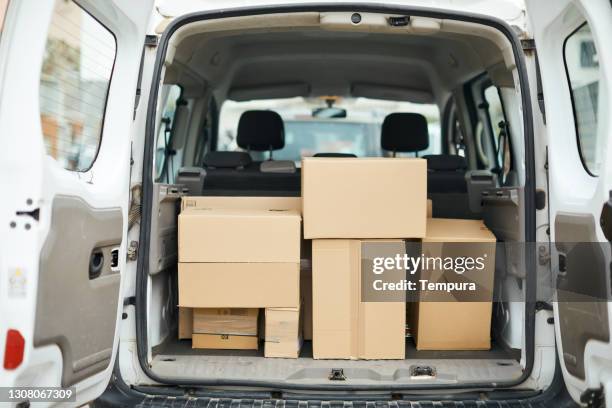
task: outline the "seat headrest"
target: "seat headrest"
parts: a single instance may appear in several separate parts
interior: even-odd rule
[[[354,158],[358,157],[354,154],[350,153],[317,153],[312,157],[326,157],[345,158]]]
[[[251,110],[243,113],[240,118],[238,126],[237,137],[237,145],[244,149],[256,151],[264,151],[281,149],[285,146],[284,127],[283,122],[279,114],[273,111],[263,110]]]
[[[427,160],[427,168],[430,170],[439,170],[446,171],[459,170],[463,170],[467,168],[467,163],[464,157],[456,155],[444,154],[438,155],[427,155],[422,157]]]
[[[220,151],[211,151],[206,154],[203,161],[204,166],[214,168],[239,168],[248,166],[252,161],[250,155],[246,152]]]
[[[429,145],[429,138],[427,120],[423,115],[415,113],[393,113],[386,116],[382,125],[381,146],[384,150],[398,152],[416,152],[427,149]]]

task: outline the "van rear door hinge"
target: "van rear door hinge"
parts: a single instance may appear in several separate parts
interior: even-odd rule
[[[145,41],[144,43],[145,47],[156,47],[158,44],[158,36],[156,35],[146,35],[145,37]]]
[[[521,45],[524,52],[525,50],[525,53],[536,50],[536,44],[534,39],[521,39]]]

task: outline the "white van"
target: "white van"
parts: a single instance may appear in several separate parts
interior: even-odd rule
[[[568,406],[572,400],[588,406],[612,406],[611,284],[609,240],[612,236],[612,148],[605,139],[612,133],[612,53],[607,42],[612,38],[612,4],[607,0],[509,1],[375,1],[364,3],[291,1],[185,1],[1,0],[0,9],[0,177],[3,194],[0,205],[0,388],[0,399],[22,404],[43,400],[75,406],[94,401],[93,406],[157,406],[325,404],[379,404],[391,406]],[[495,303],[491,350],[420,352],[408,343],[405,361],[314,360],[306,341],[298,360],[268,359],[256,354],[193,349],[177,337],[177,220],[180,198],[191,195],[232,196],[300,196],[299,168],[278,182],[261,176],[236,181],[236,169],[245,163],[209,165],[216,152],[242,150],[256,162],[273,157],[299,163],[302,156],[325,153],[365,156],[422,155],[427,147],[430,160],[428,195],[433,201],[433,217],[483,219],[499,242],[518,244],[523,253],[498,264],[495,289],[516,297]],[[416,112],[428,121],[428,146],[383,149],[373,132],[391,112]],[[257,149],[242,145],[236,131],[241,112],[273,109],[289,124],[283,145],[261,139]],[[579,290],[583,285],[598,293],[598,301],[557,301],[556,287]],[[578,254],[560,243],[597,243]],[[62,387],[73,394],[42,395],[47,387]]]

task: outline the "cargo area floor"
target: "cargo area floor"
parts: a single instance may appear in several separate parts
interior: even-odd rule
[[[378,385],[403,383],[410,384],[416,381],[425,384],[429,383],[450,384],[488,381],[495,382],[509,381],[519,377],[523,371],[519,363],[520,352],[516,350],[508,350],[494,343],[491,350],[477,351],[417,351],[411,339],[406,340],[406,360],[316,360],[312,358],[312,345],[310,341],[304,342],[299,359],[263,358],[263,343],[258,350],[219,350],[191,349],[191,340],[178,340],[174,339],[154,348],[151,368],[159,377],[179,379],[216,379],[249,380],[255,379],[279,382],[310,384],[328,383],[328,376],[332,368],[342,368],[347,379],[344,384],[374,384]],[[436,372],[435,379],[416,379],[411,377],[411,368],[416,365],[433,367]]]

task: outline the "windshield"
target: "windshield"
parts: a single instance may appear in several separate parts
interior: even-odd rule
[[[326,105],[322,100],[315,98],[311,99],[297,98],[252,101],[244,102],[226,101],[222,106],[220,113],[218,150],[232,151],[241,150],[236,144],[236,133],[240,115],[247,110],[273,110],[280,114],[283,119],[285,128],[285,148],[273,152],[273,158],[277,160],[292,160],[299,165],[301,158],[311,156],[317,153],[352,153],[359,157],[377,157],[391,154],[382,150],[380,146],[380,135],[382,122],[388,114],[396,112],[413,112],[423,114],[427,119],[430,138],[430,144],[427,150],[419,152],[419,156],[441,153],[439,111],[437,105],[377,100],[362,98],[343,99],[337,102],[335,107],[345,109],[347,113],[345,118],[322,118],[312,117],[313,110]],[[250,152],[254,160],[266,160],[269,156],[269,152]],[[413,152],[397,156],[416,156]]]

